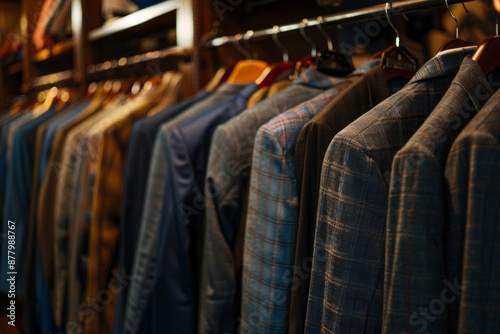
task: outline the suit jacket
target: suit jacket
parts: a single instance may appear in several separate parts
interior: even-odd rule
[[[446,268],[448,263],[445,259],[447,234],[446,229],[445,198],[443,172],[449,150],[455,138],[487,101],[494,91],[479,65],[467,56],[463,61],[460,70],[442,100],[418,130],[396,155],[393,162],[390,181],[386,238],[383,330],[388,333],[404,330],[411,332],[419,329],[421,320],[428,321],[421,315],[415,316],[421,306],[427,306],[446,287],[444,279],[453,282],[454,278],[446,275]],[[433,333],[456,332],[456,325],[449,328],[447,322],[447,311],[433,313],[433,320],[427,323],[425,333]],[[459,303],[452,303],[448,309]]]
[[[243,257],[242,306],[240,328],[242,332],[259,333],[264,329],[269,332],[286,331],[288,324],[288,310],[292,283],[290,279],[295,249],[297,214],[298,205],[294,163],[295,143],[303,127],[328,100],[350,85],[356,78],[333,78],[324,76],[324,87],[333,86],[324,93],[277,116],[260,128],[256,136],[253,155]]]
[[[295,156],[295,162],[298,192],[299,196],[299,207],[296,246],[293,277],[298,279],[292,292],[291,298],[289,330],[294,333],[303,333],[305,328],[305,321],[310,279],[310,261],[313,255],[314,235],[316,227],[316,220],[317,202],[321,180],[321,169],[324,156],[331,141],[337,133],[363,114],[391,95],[381,69],[378,66],[372,70],[363,74],[357,81],[325,105],[302,130],[297,141]]]
[[[21,296],[25,294],[26,266],[25,260],[28,247],[26,241],[28,237],[29,223],[29,212],[31,193],[31,189],[34,171],[35,143],[37,128],[57,114],[54,108],[22,124],[14,131],[11,154],[10,154],[3,215],[4,225],[3,233],[1,241],[1,252],[2,258],[1,265],[2,271],[0,275],[2,279],[0,283],[0,291],[6,293],[9,291],[10,285],[6,278],[10,277],[7,272],[17,272],[16,279],[16,294]],[[14,265],[9,264],[7,260],[9,255],[12,256],[11,249],[8,249],[7,221],[12,221],[15,225],[15,256],[16,260]]]
[[[46,126],[46,131],[40,142],[39,166],[35,170],[32,192],[32,205],[30,209],[30,229],[32,225],[34,235],[32,236],[37,240],[33,244],[36,256],[34,257],[36,268],[43,268],[42,263],[37,263],[42,259],[40,255],[40,243],[38,231],[37,216],[39,197],[41,186],[48,169],[54,167],[48,162],[54,162],[50,160],[55,137],[59,130],[64,130],[65,126],[73,124],[73,122],[80,120],[86,117],[86,110],[89,105],[89,101],[85,100],[72,105],[68,106],[67,111],[58,115],[56,119]],[[51,286],[55,301],[62,301],[65,291],[57,286]],[[38,287],[45,289],[49,289],[47,277],[37,273]],[[63,311],[62,305],[57,304],[58,314],[50,315],[56,319],[50,321],[60,324]],[[42,300],[44,309],[49,309],[52,314],[52,301]],[[57,279],[65,274],[60,271],[56,271],[52,277]],[[44,295],[50,296],[49,291],[44,291]],[[57,282],[62,282],[58,279]]]
[[[444,234],[446,238],[445,262],[447,266],[446,275],[451,284],[447,286],[446,298],[450,299],[448,313],[449,333],[500,333],[500,291],[497,283],[500,279],[499,261],[500,257],[498,242],[500,235],[500,211],[498,207],[500,195],[500,89],[496,92],[459,135],[451,147],[446,163],[445,172],[445,191],[449,194],[446,215],[449,219]],[[450,300],[458,295],[456,299]]]
[[[30,332],[35,330],[36,326],[40,326],[46,332],[56,331],[52,302],[49,297],[49,287],[44,273],[42,267],[40,254],[40,243],[37,232],[36,219],[39,192],[46,170],[49,166],[48,163],[52,147],[53,140],[58,129],[70,121],[88,106],[88,101],[83,100],[77,103],[66,106],[64,112],[60,112],[48,122],[42,124],[37,131],[34,171],[31,192],[31,200],[29,214],[29,222],[27,243],[29,248],[26,260],[27,267],[26,271],[27,281],[27,305],[35,305],[38,303],[41,316],[37,317],[35,314],[36,308],[27,312],[27,322],[31,327]]]
[[[203,185],[205,178],[211,139],[216,128],[244,110],[249,98],[258,89],[253,83],[230,98],[219,103],[175,127],[170,135],[169,166],[164,191],[163,209],[158,237],[157,264],[155,271],[155,282],[152,306],[153,320],[152,327],[154,333],[195,333],[197,328],[199,273],[200,263],[202,220],[204,216],[203,203]],[[166,315],[161,313],[166,309],[170,311]]]
[[[474,47],[441,52],[426,63],[403,89],[381,103],[337,134],[330,144],[323,163],[317,217],[317,225],[306,324],[306,330],[313,332],[324,330],[346,333],[375,333],[381,331],[382,315],[386,215],[391,166],[393,157],[417,130],[444,95],[456,74],[464,57],[475,51]]]
[[[50,235],[53,243],[52,252],[62,252],[64,257],[58,272],[60,281],[67,287],[67,301],[62,301],[54,305],[56,316],[58,313],[56,305],[66,305],[67,322],[78,325],[78,310],[83,300],[82,292],[86,281],[86,265],[78,267],[81,263],[78,255],[81,248],[87,248],[88,242],[88,236],[81,226],[81,221],[86,217],[81,217],[74,214],[79,207],[75,193],[83,190],[84,183],[78,183],[78,179],[87,169],[87,159],[95,155],[95,150],[80,150],[80,145],[85,139],[91,127],[102,120],[124,101],[124,94],[118,94],[111,100],[106,102],[105,106],[101,109],[101,103],[95,106],[94,113],[84,120],[69,129],[65,136],[60,136],[61,145],[59,153],[59,159],[54,161],[53,166],[50,171],[53,176],[54,184],[50,186],[53,190],[53,227]],[[61,277],[66,273],[67,277]],[[58,139],[56,134],[55,142]],[[54,241],[59,240],[60,244]],[[61,260],[61,255],[57,256]]]
[[[54,194],[56,181],[58,178],[61,165],[64,140],[69,131],[80,122],[90,116],[100,105],[102,101],[93,100],[84,111],[60,128],[54,135],[50,149],[49,158],[43,163],[45,167],[40,169],[40,188],[36,206],[33,207],[36,209],[37,233],[40,240],[40,249],[45,275],[50,283],[53,279],[53,272],[50,268],[53,260],[52,250],[53,244],[53,230],[55,198]],[[42,159],[46,159],[44,157],[42,154]]]
[[[232,97],[248,85],[222,84],[211,96],[192,106],[176,117],[162,125],[157,133],[151,159],[143,211],[140,226],[139,237],[134,258],[132,273],[134,279],[130,284],[123,326],[123,332],[115,332],[116,334],[127,333],[143,333],[151,323],[151,313],[147,311],[151,301],[151,295],[154,282],[155,261],[157,245],[157,239],[162,211],[162,206],[164,195],[164,188],[169,167],[167,158],[170,147],[170,135],[173,129],[183,122],[211,107]]]
[[[241,298],[241,275],[242,251],[242,245],[236,245],[239,236],[244,228],[244,224],[239,224],[242,220],[245,195],[248,191],[251,163],[255,136],[260,126],[279,114],[295,106],[320,94],[324,89],[316,79],[317,72],[310,70],[302,73],[298,79],[291,83],[288,87],[254,106],[228,122],[218,127],[212,139],[205,183],[205,193],[211,195],[207,196],[205,216],[203,244],[202,278],[200,294],[199,333],[209,333],[234,332],[237,325],[237,320]]]
[[[56,330],[54,323],[51,303],[44,304],[51,299],[43,300],[41,298],[37,299],[37,293],[41,286],[48,293],[48,286],[45,279],[38,285],[36,281],[36,277],[44,278],[43,271],[41,273],[37,272],[36,263],[37,258],[36,256],[39,252],[36,234],[35,218],[36,214],[37,195],[39,190],[40,176],[39,174],[42,151],[43,140],[48,127],[56,118],[59,118],[65,114],[61,114],[54,117],[52,121],[45,123],[38,127],[35,143],[34,168],[33,178],[31,188],[31,194],[27,235],[26,238],[27,247],[25,260],[26,266],[26,278],[25,321],[27,326],[26,330],[27,334],[34,333],[43,326],[39,314],[37,307],[39,305],[43,305],[42,307],[49,310],[53,327],[49,329],[53,331]]]
[[[202,90],[197,96],[164,110],[152,116],[139,121],[133,127],[127,155],[121,217],[119,255],[119,267],[123,269],[126,275],[131,275],[134,257],[139,234],[142,213],[149,169],[153,148],[154,141],[157,132],[162,123],[166,122],[182,112],[194,104],[206,98],[209,94],[206,90]],[[128,293],[128,286],[124,286],[118,293],[118,297],[116,315],[114,323],[114,332],[121,332]]]
[[[274,83],[271,85],[261,88],[260,88],[252,95],[248,101],[246,108],[246,109],[250,109],[251,108],[263,100],[275,94],[285,88],[290,84],[290,80],[283,80]]]
[[[87,203],[91,204],[88,217],[89,234],[88,247],[87,282],[85,293],[85,305],[81,314],[90,309],[93,302],[97,299],[99,306],[103,310],[95,312],[95,318],[89,322],[87,317],[83,323],[84,333],[112,333],[117,299],[116,295],[121,283],[109,273],[117,272],[117,250],[120,228],[120,212],[123,190],[126,156],[133,124],[147,113],[157,102],[164,93],[162,86],[157,86],[143,94],[141,93],[104,119],[89,130],[89,148],[96,148],[96,154],[89,164],[89,182],[78,187],[82,189],[94,189]],[[102,291],[108,291],[111,295],[110,299],[103,302],[100,298]],[[58,244],[64,244],[65,235],[61,232],[61,238],[56,240]]]
[[[5,198],[7,179],[8,172],[7,145],[7,140],[9,125],[13,124],[17,120],[22,117],[22,113],[15,116],[4,121],[1,126],[0,141],[0,203],[5,203]],[[0,205],[0,216],[3,217],[3,209],[4,209],[3,205]]]

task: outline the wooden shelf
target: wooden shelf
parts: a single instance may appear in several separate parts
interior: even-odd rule
[[[180,0],[168,0],[161,3],[143,9],[111,22],[91,31],[90,32],[88,37],[90,41],[95,41],[118,34],[119,33],[130,30],[145,23],[158,22],[161,24],[163,22],[162,17],[177,10],[180,4]]]
[[[68,40],[66,41],[60,42],[49,48],[44,49],[35,53],[33,58],[35,62],[42,62],[47,60],[50,58],[58,56],[68,52],[72,50],[73,48],[73,40]]]

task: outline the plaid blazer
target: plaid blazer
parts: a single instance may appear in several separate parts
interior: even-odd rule
[[[124,184],[126,156],[133,124],[147,113],[157,103],[164,89],[158,86],[145,93],[136,97],[94,126],[89,131],[89,147],[97,148],[95,158],[90,163],[90,178],[95,184],[81,185],[81,189],[93,189],[93,194],[88,202],[91,206],[90,210],[88,249],[87,278],[85,293],[85,305],[80,313],[83,324],[84,333],[94,334],[112,332],[117,299],[116,292],[116,286],[120,283],[110,274],[117,266],[117,251],[120,229],[120,210]],[[95,318],[90,322],[83,314],[91,309],[90,304],[97,300],[100,304],[101,311],[95,312]],[[112,293],[111,298],[105,302],[100,302],[103,289]]]
[[[92,126],[114,110],[114,106],[123,101],[123,95],[118,95],[101,109],[102,103],[97,101],[92,107],[92,113],[86,119],[77,124],[73,124],[68,128],[59,131],[54,139],[54,145],[47,171],[39,196],[39,203],[37,217],[40,240],[49,235],[50,245],[40,244],[40,249],[46,249],[41,255],[50,255],[48,264],[51,266],[50,270],[53,276],[52,281],[48,280],[49,286],[54,286],[57,292],[52,295],[54,311],[57,320],[65,308],[68,320],[76,322],[76,310],[81,301],[80,294],[80,288],[86,281],[82,276],[78,276],[75,272],[68,271],[69,265],[77,263],[77,256],[72,256],[71,248],[76,248],[80,246],[79,242],[81,237],[70,240],[69,227],[76,228],[76,221],[83,218],[72,214],[76,211],[77,203],[74,196],[84,186],[77,181],[81,171],[86,171],[86,157],[96,155],[92,152],[79,150],[80,145],[86,138],[87,132]],[[52,217],[49,224],[43,221],[44,217]],[[48,211],[44,204],[45,202],[52,210]],[[51,226],[46,230],[41,228],[47,225]],[[61,299],[67,294],[66,302]],[[45,197],[53,197],[49,202]],[[52,196],[46,195],[52,192]]]
[[[386,215],[389,183],[392,160],[396,153],[418,129],[443,96],[457,73],[463,58],[475,51],[474,46],[464,49],[456,49],[441,53],[426,63],[403,89],[381,103],[340,132],[331,142],[324,159],[318,205],[316,234],[306,322],[306,330],[310,332],[371,333],[380,332],[382,323],[383,281]]]
[[[305,321],[310,279],[310,260],[313,254],[314,236],[316,225],[316,215],[321,176],[323,158],[331,141],[337,133],[363,114],[385,99],[390,96],[389,89],[377,60],[376,68],[363,74],[357,81],[324,106],[302,130],[298,139],[295,152],[295,160],[297,183],[299,198],[299,207],[294,272],[294,277],[299,278],[295,288],[292,292],[290,311],[290,324],[289,328],[292,333],[303,333],[305,328]]]
[[[467,56],[463,61],[458,73],[442,100],[411,139],[395,156],[392,167],[389,194],[386,240],[384,298],[383,329],[386,334],[405,330],[411,332],[424,328],[426,333],[444,333],[449,331],[447,324],[447,311],[433,312],[432,321],[427,321],[422,314],[418,313],[420,307],[427,307],[446,287],[445,278],[453,282],[454,278],[445,276],[446,237],[445,200],[443,173],[448,152],[455,138],[482,107],[495,90],[487,80],[479,65]]]
[[[346,78],[328,78],[333,87],[311,100],[305,102],[274,118],[259,129],[255,141],[253,155],[243,258],[242,307],[240,328],[242,332],[252,333],[286,331],[288,324],[288,309],[292,285],[291,276],[295,246],[298,203],[294,165],[295,143],[302,128],[328,100],[352,83],[354,78],[347,79],[347,83],[342,85]]]
[[[448,313],[449,333],[500,333],[500,285],[500,266],[499,262],[500,256],[499,240],[500,236],[500,212],[498,205],[500,198],[500,90],[497,90],[487,103],[463,130],[452,145],[446,162],[445,175],[446,182],[445,191],[450,194],[446,212],[449,219],[445,232],[446,238],[445,261],[447,265],[446,276],[452,287],[447,290],[460,286],[454,293],[460,297],[450,302]],[[446,298],[453,298],[453,293],[447,292]],[[494,81],[499,83],[498,76]]]
[[[259,127],[281,113],[325,91],[316,79],[318,72],[310,70],[304,72],[284,90],[266,99],[252,108],[217,128],[211,144],[205,187],[205,194],[211,194],[206,200],[204,242],[200,296],[199,333],[211,333],[234,332],[241,299],[241,274],[242,252],[237,251],[242,245],[236,245],[240,231],[243,212],[243,208],[248,187],[255,136]]]

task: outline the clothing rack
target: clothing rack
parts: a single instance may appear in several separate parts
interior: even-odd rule
[[[245,33],[237,34],[233,36],[224,36],[215,38],[208,42],[209,45],[205,45],[205,47],[217,47],[237,42],[242,39],[247,40],[255,38],[271,36],[279,33],[295,31],[303,28],[326,24],[335,24],[352,23],[362,21],[386,19],[386,3],[359,9],[345,12],[337,14],[327,15],[321,18],[311,19],[305,19],[298,23],[294,23],[256,31],[249,30]],[[392,2],[388,11],[391,16],[412,12],[446,6],[445,0],[407,0],[405,1]],[[448,4],[453,4],[469,2],[474,0],[457,1],[459,0],[449,0]]]
[[[175,47],[159,50],[145,53],[129,57],[123,57],[118,60],[105,61],[97,64],[89,65],[87,68],[87,74],[90,75],[100,74],[112,70],[140,64],[155,60],[163,59],[172,57],[183,58],[192,56],[192,52],[191,48]],[[79,82],[80,80],[74,76],[76,72],[72,69],[40,76],[33,79],[30,88],[35,90],[39,90],[53,86],[64,82],[65,83],[70,81]]]
[[[52,86],[65,82],[72,81],[75,77],[75,72],[72,68],[71,70],[67,70],[50,74],[45,75],[34,78],[31,85],[31,89],[39,90],[45,88],[49,88]]]
[[[103,73],[108,71],[126,67],[145,63],[156,60],[174,57],[181,58],[189,57],[192,55],[192,51],[190,48],[178,47],[173,47],[160,50],[148,52],[146,53],[129,57],[123,57],[117,60],[110,60],[96,64],[90,65],[87,68],[87,74],[92,75]]]

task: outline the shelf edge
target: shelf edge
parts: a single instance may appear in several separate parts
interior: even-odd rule
[[[88,38],[91,41],[96,41],[103,38],[108,37],[123,31],[127,30],[145,23],[158,17],[178,9],[179,7],[179,0],[168,0],[158,4],[148,7],[118,19],[103,26],[90,31]]]

